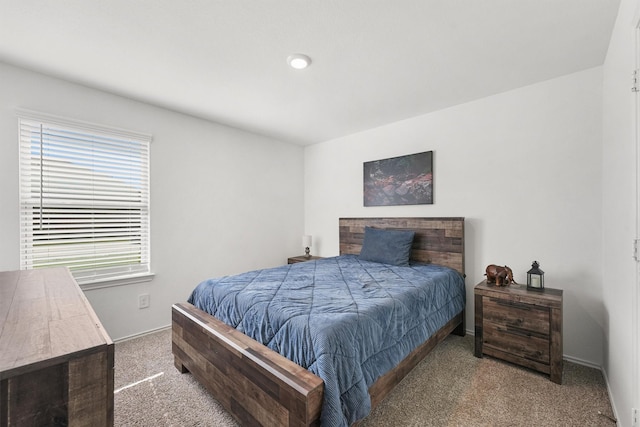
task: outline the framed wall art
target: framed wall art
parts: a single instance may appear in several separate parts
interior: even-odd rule
[[[419,153],[374,161],[364,162],[364,184],[363,188],[364,206],[380,206],[403,205],[433,204],[433,151]]]

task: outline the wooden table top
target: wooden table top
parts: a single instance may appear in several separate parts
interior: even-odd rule
[[[88,301],[67,268],[51,268],[45,269],[0,272],[0,380],[62,362],[73,357],[113,344]]]

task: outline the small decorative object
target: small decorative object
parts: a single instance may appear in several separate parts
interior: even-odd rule
[[[485,275],[487,276],[487,284],[495,283],[497,287],[498,286],[507,286],[512,283],[517,284],[513,278],[513,274],[511,269],[505,265],[504,267],[492,264],[487,266]]]
[[[302,241],[303,243],[303,247],[305,247],[305,255],[308,259],[310,256],[310,248],[312,245],[312,236],[310,235],[303,235]]]
[[[542,290],[544,289],[544,272],[539,268],[539,264],[537,261],[533,261],[532,267],[527,273],[527,289]]]

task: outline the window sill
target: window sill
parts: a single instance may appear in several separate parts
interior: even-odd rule
[[[79,282],[79,286],[83,291],[99,289],[133,284],[138,283],[148,282],[154,279],[155,273],[145,273],[143,274],[102,280]]]

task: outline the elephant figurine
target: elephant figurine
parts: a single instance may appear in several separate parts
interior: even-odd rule
[[[505,267],[492,264],[487,266],[485,275],[487,276],[487,283],[494,283],[498,286],[507,286],[512,283],[517,284],[513,278],[513,274],[511,268],[505,265]]]

